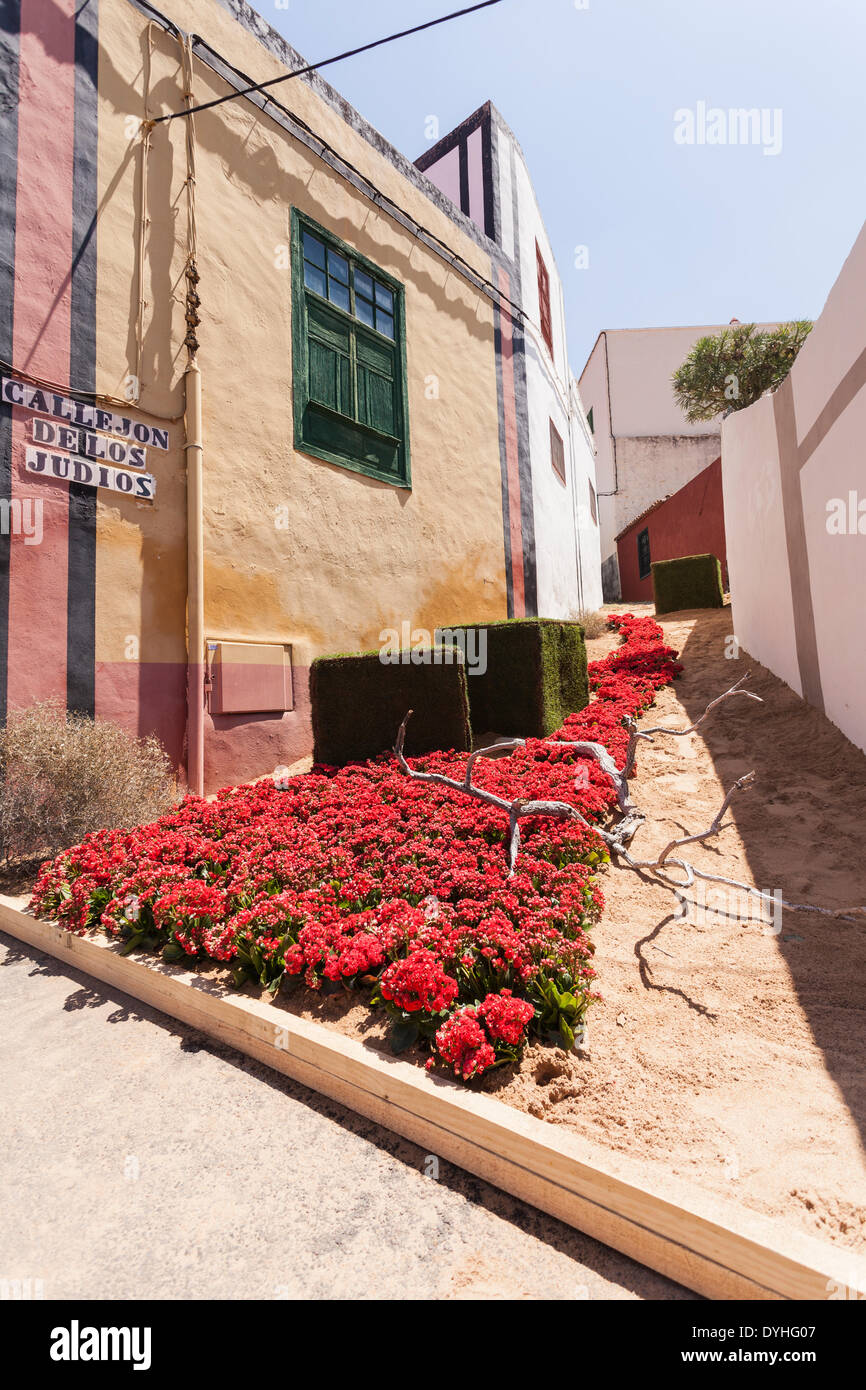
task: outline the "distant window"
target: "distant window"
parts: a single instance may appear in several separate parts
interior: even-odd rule
[[[590,431],[594,434],[593,408],[591,407],[587,413],[587,421]]]
[[[553,357],[553,341],[550,296],[550,285],[549,274],[537,241],[536,242],[538,288],[541,332],[550,353]]]
[[[596,496],[595,490],[591,481],[588,480],[590,508],[593,523],[597,526],[598,522]]]
[[[563,440],[551,419],[549,424],[552,465],[563,482],[566,482],[566,470]]]
[[[637,535],[637,543],[639,574],[639,578],[645,578],[649,576],[651,572],[650,543],[648,529],[645,529]]]

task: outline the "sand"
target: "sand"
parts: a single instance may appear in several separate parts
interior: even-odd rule
[[[590,1011],[588,1057],[532,1045],[519,1067],[490,1074],[481,1085],[500,1099],[645,1165],[647,1180],[687,1182],[856,1251],[866,1250],[866,1169],[862,1141],[866,1110],[863,1061],[866,1008],[866,926],[841,923],[813,914],[783,912],[781,930],[706,910],[683,922],[676,897],[634,873],[612,868],[604,873],[605,913],[593,932],[601,1002]],[[686,727],[702,713],[707,703],[751,669],[750,688],[765,701],[727,701],[694,735],[644,745],[632,789],[635,799],[653,817],[634,842],[640,857],[711,822],[730,783],[750,769],[758,772],[755,786],[739,795],[728,817],[735,824],[712,843],[683,851],[696,864],[796,900],[836,907],[866,902],[866,758],[832,724],[741,650],[738,658],[728,658],[731,611],[727,608],[661,618],[668,642],[679,650],[686,670],[641,722]],[[285,1002],[289,1008],[383,1047],[383,1024],[361,1004],[347,1011],[340,999],[311,1000],[308,993]],[[606,636],[587,643],[591,660],[604,655],[618,640]],[[725,903],[736,914],[745,904]]]
[[[862,1141],[866,1110],[863,1058],[866,1011],[866,928],[804,913],[782,913],[781,930],[704,910],[685,922],[671,915],[683,910],[673,895],[627,871],[612,868],[605,876],[606,911],[594,934],[602,1003],[590,1014],[588,1059],[532,1047],[516,1077],[488,1086],[505,1101],[597,1140],[765,1213],[789,1218],[810,1233],[862,1251],[866,1246],[866,1171]],[[686,670],[640,723],[685,727],[696,719],[709,701],[751,669],[749,686],[765,703],[736,698],[712,713],[697,734],[644,744],[632,793],[654,820],[640,831],[633,847],[645,858],[675,836],[708,826],[733,780],[754,768],[757,782],[734,801],[729,818],[735,826],[710,843],[681,852],[698,866],[782,894],[787,899],[837,907],[866,900],[866,758],[838,729],[742,650],[737,660],[725,656],[732,611],[678,614],[661,620],[669,643],[679,649]],[[604,637],[588,645],[595,660],[614,644]],[[737,913],[741,904],[715,902]]]

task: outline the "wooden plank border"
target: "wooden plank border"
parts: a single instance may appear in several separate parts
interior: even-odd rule
[[[212,974],[124,956],[108,938],[80,937],[22,911],[24,900],[0,896],[0,930],[243,1052],[676,1281],[711,1299],[819,1299],[866,1296],[866,1259],[782,1226],[733,1202],[723,1203],[691,1187],[684,1201],[681,1183],[670,1200],[649,1188],[635,1164],[619,1158],[609,1161],[580,1139],[484,1094],[477,1094],[284,1009],[245,994],[228,994]]]

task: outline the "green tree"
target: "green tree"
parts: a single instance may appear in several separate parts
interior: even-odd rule
[[[812,326],[811,321],[802,320],[783,324],[767,331],[759,331],[754,324],[733,324],[716,335],[700,338],[672,377],[674,395],[689,422],[708,421],[751,405],[769,390],[775,390],[787,376]]]

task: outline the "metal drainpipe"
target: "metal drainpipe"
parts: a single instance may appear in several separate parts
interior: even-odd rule
[[[204,794],[204,654],[205,648],[204,615],[203,532],[202,496],[203,485],[202,404],[201,374],[195,356],[191,354],[185,372],[185,447],[187,478],[187,729],[187,779],[189,791],[200,796]]]
[[[203,547],[203,462],[201,373],[197,361],[200,298],[196,289],[200,278],[197,266],[195,135],[194,119],[191,114],[185,121],[187,228],[186,300],[185,315],[187,329],[184,341],[188,354],[185,375],[185,445],[187,480],[187,777],[189,791],[201,797],[204,793],[204,750],[205,662]],[[194,105],[191,37],[179,35],[184,83],[184,98],[188,107]]]
[[[612,449],[612,456],[614,479],[614,487],[611,492],[597,493],[597,497],[610,497],[618,495],[619,491],[618,480],[618,465],[616,451],[616,437],[613,432],[612,409],[610,389],[610,380],[607,331],[603,330],[600,336],[604,337],[605,359],[605,365],[609,427]]]

